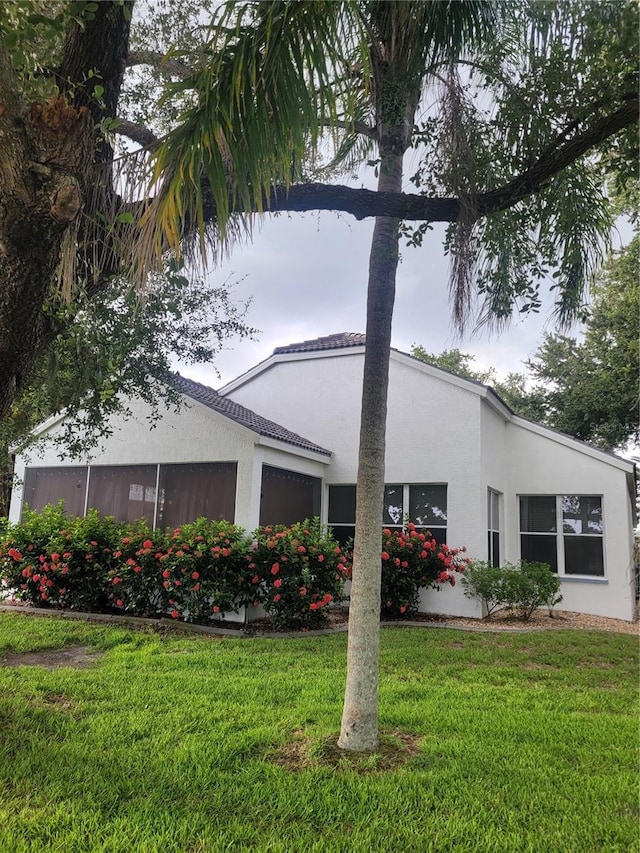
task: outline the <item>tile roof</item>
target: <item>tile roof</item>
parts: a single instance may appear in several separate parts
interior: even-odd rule
[[[343,332],[275,348],[272,355],[291,353],[315,352],[319,351],[350,347],[364,346],[365,342],[365,335],[362,333],[350,332]]]
[[[174,386],[176,390],[235,422],[263,436],[281,441],[303,449],[330,456],[331,452],[274,422],[262,417],[231,399],[221,396],[216,390],[175,373],[174,376]]]

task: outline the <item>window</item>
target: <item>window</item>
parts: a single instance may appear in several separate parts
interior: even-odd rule
[[[602,505],[602,497],[596,496],[563,495],[559,496],[528,496],[520,498],[521,559],[548,563],[554,572],[563,575],[604,576],[604,555]]]
[[[277,468],[269,465],[263,465],[260,513],[260,525],[277,524],[288,525],[318,516],[320,512],[321,483],[320,479],[284,469]]]
[[[425,485],[409,485],[409,517],[420,529],[428,529],[439,544],[446,544],[447,534],[447,486],[442,484],[429,484]]]
[[[490,488],[488,491],[487,503],[488,517],[487,523],[488,535],[488,544],[487,557],[488,561],[492,566],[497,567],[500,565],[500,529],[499,506],[500,494]]]
[[[342,545],[355,536],[356,485],[331,485],[329,491],[328,524],[331,526],[334,538]]]
[[[85,509],[87,474],[87,467],[59,467],[55,468],[26,468],[23,495],[23,502],[29,505],[30,509],[37,511],[42,509],[48,504],[55,504],[63,499],[66,513],[73,516],[83,516]]]
[[[236,479],[237,466],[235,462],[219,463],[175,464],[160,466],[159,493],[156,527],[174,527],[195,521],[198,517],[205,517],[209,519],[234,521],[235,513]]]
[[[598,576],[604,576],[602,498],[594,496],[563,496],[560,501],[562,506],[565,574],[574,574]]]
[[[430,531],[439,544],[445,542],[447,533],[447,485],[410,485],[390,484],[385,486],[383,505],[383,527],[400,530],[407,515],[419,528]],[[356,487],[352,485],[331,485],[329,491],[328,522],[337,541],[343,544],[355,534]]]

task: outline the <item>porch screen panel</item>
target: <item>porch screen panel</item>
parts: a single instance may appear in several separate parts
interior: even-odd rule
[[[279,524],[288,525],[320,515],[321,481],[317,478],[268,465],[263,464],[260,513],[260,525]]]
[[[75,516],[83,516],[85,500],[87,476],[87,468],[83,466],[73,467],[27,468],[25,474],[23,497],[23,506],[26,502],[32,510],[38,511],[42,509],[48,504],[55,504],[63,500],[67,514]]]
[[[234,521],[236,488],[237,465],[234,461],[227,463],[199,463],[162,465],[160,469],[160,496],[157,521],[157,527],[176,527],[182,524],[193,522],[200,517],[216,520]]]
[[[92,466],[90,472],[88,507],[97,509],[102,516],[112,516],[118,521],[133,522],[141,518],[145,518],[149,526],[153,526],[156,492],[157,465],[141,465],[137,466]]]

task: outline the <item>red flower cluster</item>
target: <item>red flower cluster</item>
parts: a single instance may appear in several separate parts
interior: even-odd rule
[[[439,544],[429,531],[418,528],[415,524],[410,522],[401,530],[391,530],[386,527],[383,531],[381,556],[382,564],[382,608],[386,615],[396,616],[417,610],[419,603],[420,589],[431,586],[438,588],[444,584],[455,585],[457,573],[464,571],[467,561],[460,556],[464,548],[450,548],[445,544]]]

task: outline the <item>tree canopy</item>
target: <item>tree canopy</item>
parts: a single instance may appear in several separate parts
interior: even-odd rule
[[[637,155],[637,3],[612,0],[595,4],[572,2],[506,4],[517,13],[484,48],[484,61],[477,58],[467,79],[441,65],[434,69],[443,82],[442,110],[419,109],[413,143],[426,152],[414,177],[416,192],[374,192],[323,180],[327,163],[308,157],[310,139],[325,145],[331,139],[344,165],[365,155],[375,163],[375,133],[365,102],[372,76],[358,41],[370,3],[199,4],[197,10],[158,0],[131,24],[132,1],[101,2],[25,0],[0,7],[0,129],[4,141],[0,159],[0,228],[3,250],[0,283],[0,412],[4,413],[37,358],[64,329],[66,321],[50,306],[80,284],[91,298],[113,274],[129,276],[134,255],[152,261],[151,245],[163,253],[166,243],[141,200],[148,158],[114,157],[114,140],[125,136],[154,151],[154,178],[162,186],[160,223],[168,224],[172,211],[182,224],[164,228],[169,242],[210,222],[214,249],[221,250],[220,235],[246,234],[247,221],[237,217],[248,210],[341,210],[359,217],[392,215],[408,222],[453,222],[450,250],[480,263],[478,278],[462,274],[461,307],[477,279],[487,316],[507,317],[515,300],[519,311],[538,306],[535,274],[556,271],[559,315],[570,315],[593,255],[594,217],[602,214],[601,178],[605,171],[622,184],[634,172]],[[264,115],[273,131],[258,150],[242,148],[243,140],[254,144],[259,115],[253,111],[250,127],[242,105],[259,102],[261,89],[275,103],[263,66],[243,65],[246,89],[236,88],[232,112],[219,114],[219,131],[206,146],[207,121],[216,105],[218,75],[232,71],[230,50],[245,31],[253,30],[252,42],[297,58],[288,68],[307,75],[306,105],[285,89],[289,104]],[[205,134],[180,167],[181,140],[200,126]],[[269,170],[275,149],[281,159],[268,178],[258,178],[250,153]],[[153,233],[141,242],[131,219],[145,221]],[[305,116],[295,143],[291,132],[293,116]],[[311,115],[320,116],[331,131],[312,130]],[[314,73],[301,63],[305,45]],[[334,47],[321,57],[316,46],[322,42]],[[452,136],[448,124],[463,116]],[[263,61],[279,58],[263,51]]]
[[[628,246],[614,254],[598,276],[593,287],[593,301],[586,315],[583,340],[577,340],[566,335],[548,334],[533,356],[526,364],[533,381],[534,391],[543,399],[543,421],[569,434],[607,449],[622,449],[630,441],[637,443],[640,436],[640,415],[638,311],[640,300],[638,281],[640,238],[636,235]]]
[[[455,348],[438,354],[428,352],[417,344],[410,350],[413,356],[455,374],[491,386],[514,412],[608,450],[623,450],[629,442],[637,443],[640,438],[640,390],[638,379],[640,366],[638,308],[640,301],[638,274],[640,267],[640,239],[637,234],[628,245],[612,254],[592,285],[593,299],[585,310],[582,336],[578,338],[567,334],[547,333],[535,352],[524,363],[525,371],[510,373],[501,381],[493,368],[478,370],[473,365],[474,357]]]

